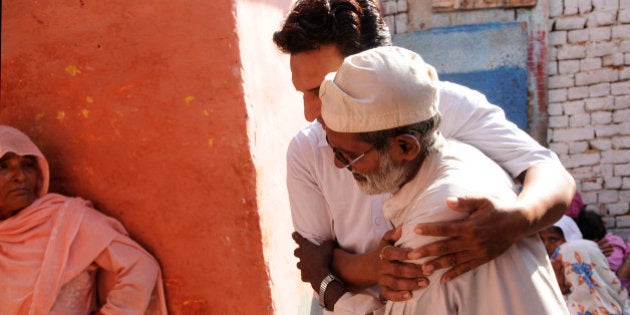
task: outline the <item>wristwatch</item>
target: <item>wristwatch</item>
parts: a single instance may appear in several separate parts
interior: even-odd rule
[[[320,284],[318,300],[319,300],[319,305],[324,309],[331,311],[325,304],[325,300],[324,297],[328,286],[332,281],[336,281],[340,283],[341,284],[343,284],[343,282],[332,274],[328,274],[322,281]]]

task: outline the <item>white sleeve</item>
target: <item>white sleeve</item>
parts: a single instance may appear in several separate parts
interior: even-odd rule
[[[95,263],[101,268],[100,272],[110,275],[113,280],[112,286],[106,297],[106,301],[100,311],[104,314],[129,315],[144,314],[149,305],[153,291],[156,286],[157,279],[159,274],[159,266],[154,258],[134,245],[114,239],[110,245],[95,259]]]
[[[442,82],[441,88],[439,109],[442,115],[440,130],[445,137],[453,138],[476,147],[515,177],[533,165],[542,162],[561,163],[556,155],[550,150],[542,146],[530,136],[507,119],[502,109],[490,103],[483,94],[463,86],[447,82]]]
[[[335,239],[332,223],[332,219],[328,205],[320,188],[315,174],[315,170],[310,163],[316,156],[318,147],[312,143],[304,135],[298,135],[290,143],[287,153],[287,186],[294,229],[304,237],[318,245],[327,240],[331,240]]]

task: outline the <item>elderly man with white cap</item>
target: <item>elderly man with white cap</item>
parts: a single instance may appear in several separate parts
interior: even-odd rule
[[[394,193],[383,205],[384,215],[396,226],[402,226],[402,235],[396,245],[414,248],[438,240],[434,237],[418,236],[412,229],[419,223],[462,219],[469,214],[450,210],[445,203],[446,197],[470,195],[494,196],[499,202],[510,202],[516,198],[513,181],[497,164],[473,147],[453,140],[447,140],[437,131],[440,121],[437,105],[439,100],[438,79],[435,69],[424,62],[417,53],[398,47],[380,47],[347,57],[337,72],[327,75],[319,90],[327,139],[334,153],[335,165],[351,172],[358,186],[367,194]],[[544,247],[539,238],[534,235],[512,245],[505,253],[476,269],[446,283],[438,281],[444,270],[432,273],[428,288],[414,291],[412,299],[401,302],[387,302],[385,314],[568,314],[567,309],[558,287]],[[431,257],[413,261],[421,264]]]

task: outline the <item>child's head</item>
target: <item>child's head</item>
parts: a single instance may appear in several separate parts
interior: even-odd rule
[[[606,227],[602,218],[599,214],[593,211],[582,211],[576,220],[578,226],[584,238],[590,240],[594,241],[598,241],[604,238],[607,232]]]
[[[550,255],[554,252],[556,248],[566,242],[575,240],[582,239],[582,235],[578,227],[573,219],[565,215],[553,225],[553,226],[539,232],[539,235],[541,238],[549,255]]]
[[[539,232],[539,236],[540,236],[544,244],[547,253],[551,256],[557,247],[566,242],[562,229],[556,226],[552,226]]]

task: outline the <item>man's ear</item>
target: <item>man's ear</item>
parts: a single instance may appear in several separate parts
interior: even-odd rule
[[[392,156],[399,160],[413,160],[417,157],[420,152],[421,147],[419,142],[417,138],[410,134],[403,134],[395,136],[392,140],[392,144],[393,152],[391,152]]]

